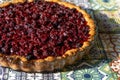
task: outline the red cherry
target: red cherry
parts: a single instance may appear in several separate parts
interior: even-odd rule
[[[67,7],[65,7],[53,2],[48,2],[36,1],[38,2],[25,3],[19,4],[13,4],[9,6],[2,8],[0,8],[0,52],[5,54],[10,55],[17,54],[15,55],[25,56],[28,60],[35,59],[45,58],[48,56],[59,56],[63,55],[66,51],[72,48],[74,48],[81,47],[84,41],[87,41],[89,36],[89,28],[87,25],[87,23],[82,14],[80,13],[75,9],[70,9]]]

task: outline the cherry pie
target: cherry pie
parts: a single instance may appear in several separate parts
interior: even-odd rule
[[[58,0],[35,1],[30,0],[26,1],[22,0],[14,0],[11,2],[7,2],[3,4],[0,5],[0,57],[0,65],[4,67],[8,67],[13,69],[16,70],[20,70],[28,72],[52,71],[55,69],[60,69],[67,65],[73,64],[77,59],[81,59],[84,54],[88,51],[90,47],[93,43],[95,34],[95,27],[94,22],[86,12],[80,8],[72,4]]]

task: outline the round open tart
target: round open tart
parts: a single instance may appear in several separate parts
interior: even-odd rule
[[[94,39],[95,33],[95,28],[93,20],[90,17],[85,11],[78,7],[72,4],[65,2],[57,0],[36,1],[35,2],[31,0],[26,1],[22,0],[14,0],[11,2],[7,2],[3,4],[0,5],[0,57],[0,65],[2,66],[11,68],[15,70],[20,70],[28,72],[52,71],[55,69],[60,69],[64,67],[66,65],[73,64],[77,59],[81,59],[84,54],[88,51]]]

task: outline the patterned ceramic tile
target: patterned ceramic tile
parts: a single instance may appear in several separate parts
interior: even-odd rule
[[[0,67],[0,79],[2,79],[3,73],[3,69],[4,68]]]
[[[43,80],[42,76],[44,75],[41,73],[35,73],[35,80]]]
[[[115,4],[120,4],[116,2],[118,1],[114,0],[89,0],[91,4],[92,8],[92,9],[97,10],[115,10],[119,8],[118,5]]]
[[[120,43],[119,45],[120,41],[120,34],[100,34],[101,39],[105,49],[107,53],[108,58],[111,59],[115,59],[119,56],[118,55],[120,56]]]
[[[120,80],[120,75],[119,70],[120,67],[119,66],[120,62],[119,64],[119,59],[117,60],[115,60],[119,57],[120,57],[120,44],[119,45],[120,41],[120,34],[101,34],[101,37],[104,47],[105,48],[107,53],[108,59],[113,60],[113,63],[109,62],[112,64],[110,65],[114,72],[117,72],[117,75],[119,78],[118,80]],[[116,75],[114,75],[115,76],[116,78]],[[119,55],[119,56],[118,56],[118,55]]]
[[[63,0],[65,1],[76,4],[76,5],[81,7],[85,9],[88,9],[89,8],[90,10],[91,6],[89,0]]]
[[[25,79],[30,80],[34,80],[35,74],[33,73],[28,73],[27,76],[27,78]]]
[[[77,80],[81,79],[82,80],[89,80],[87,79],[92,80],[100,80],[104,77],[103,76],[97,69],[86,69],[82,70],[78,70],[74,72],[76,73],[74,75],[76,79]]]
[[[75,70],[67,72],[63,72],[62,75],[62,80],[75,80],[73,79],[78,80],[117,80],[117,77],[112,76],[117,74],[113,73],[112,73],[110,68],[108,64],[108,61],[100,60],[96,60],[94,61],[93,59],[92,63],[96,62],[94,63],[98,62],[100,63],[95,66],[92,66],[94,65],[85,61],[83,66],[83,64],[78,65],[80,66],[80,70]]]
[[[61,73],[58,72],[53,74],[54,78],[54,80],[61,80]]]
[[[6,69],[7,68],[2,68],[2,78],[0,79],[7,80],[8,80],[9,74],[9,69],[8,68]]]
[[[62,80],[74,80],[73,76],[72,76],[74,71],[71,71],[67,72],[62,72],[61,74]]]
[[[104,76],[102,79],[103,80],[117,80],[118,79],[117,74],[112,72],[108,62],[105,62],[103,65],[98,68],[99,70]]]
[[[117,59],[111,62],[110,61],[110,66],[113,71],[116,72],[120,80],[120,58],[117,58]]]
[[[120,9],[117,11],[94,11],[95,18],[98,26],[99,27],[99,31],[102,32],[111,32],[109,31],[113,32],[117,32],[115,33],[120,32]]]

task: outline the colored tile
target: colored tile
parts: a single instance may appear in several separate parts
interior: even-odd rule
[[[53,74],[54,78],[54,80],[61,80],[61,73],[58,72]]]
[[[118,1],[114,0],[89,0],[91,5],[92,9],[97,10],[114,10],[119,9],[118,5],[115,4],[120,4],[116,2]]]
[[[120,10],[116,11],[94,11],[94,15],[96,15],[94,17],[96,21],[96,23],[98,26],[99,33],[100,32],[109,32],[120,33]]]
[[[63,0],[71,3],[72,3],[85,9],[90,9],[91,7],[89,0]]]
[[[97,69],[84,69],[82,70],[78,70],[74,72],[75,79],[77,80],[81,79],[82,80],[100,80],[104,77],[103,76]]]
[[[93,61],[95,60],[91,61],[92,62],[96,62],[94,63],[98,62],[99,62],[99,63],[93,66],[94,65],[88,62],[90,61],[85,61],[80,64],[79,67],[81,69],[75,70],[74,70],[66,72],[62,72],[61,76],[62,74],[62,80],[75,80],[73,79],[78,80],[117,80],[118,77],[117,77],[115,73],[112,73],[108,63],[108,61],[102,60],[97,60]]]
[[[119,48],[120,44],[119,45],[120,41],[120,34],[100,34],[100,37],[102,41],[103,45],[107,55],[108,59],[115,59],[120,56],[120,46]],[[118,55],[119,55],[119,56],[118,57]]]

